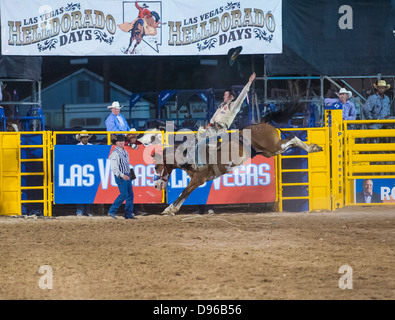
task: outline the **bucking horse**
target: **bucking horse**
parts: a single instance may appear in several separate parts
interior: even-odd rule
[[[155,11],[151,11],[151,16],[142,18],[138,18],[134,20],[134,21],[130,23],[126,22],[118,25],[121,30],[125,32],[129,32],[130,34],[129,44],[127,48],[124,52],[125,54],[129,53],[131,47],[135,40],[135,44],[130,54],[134,54],[137,46],[143,41],[144,36],[155,36],[157,33],[157,28],[161,27],[160,17]]]
[[[175,201],[166,208],[161,214],[175,215],[179,210],[183,203],[192,192],[207,181],[213,180],[232,171],[249,159],[257,155],[262,155],[268,158],[284,153],[290,148],[297,147],[302,149],[309,153],[323,151],[322,147],[316,144],[312,143],[308,145],[295,136],[290,135],[283,139],[281,139],[277,128],[267,122],[270,119],[264,117],[262,122],[248,126],[238,132],[236,138],[232,139],[232,133],[222,133],[216,136],[203,140],[203,143],[208,145],[203,153],[206,152],[206,158],[214,159],[214,161],[207,161],[203,164],[196,161],[185,161],[187,158],[188,150],[191,150],[189,146],[182,148],[183,144],[170,146],[162,149],[162,152],[156,152],[152,155],[155,162],[155,170],[156,176],[154,185],[157,190],[161,190],[166,188],[171,174],[173,170],[178,168],[186,171],[190,178],[190,182]],[[271,121],[279,122],[291,118],[301,107],[297,105],[291,106],[285,104],[275,112],[272,112],[269,116]],[[196,144],[192,149],[192,154],[198,154]],[[156,139],[151,134],[150,142]],[[142,140],[146,139],[149,137],[143,137]],[[196,155],[195,160],[200,158]],[[226,143],[222,143],[225,139]]]

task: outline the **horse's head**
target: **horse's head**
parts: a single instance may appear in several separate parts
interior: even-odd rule
[[[167,189],[167,184],[170,177],[171,172],[173,168],[171,166],[167,165],[164,156],[158,153],[152,154],[152,156],[154,158],[155,164],[155,172],[154,185],[157,190]]]

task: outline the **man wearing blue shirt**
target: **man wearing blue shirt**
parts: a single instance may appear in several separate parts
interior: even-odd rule
[[[374,86],[377,91],[378,92],[370,96],[369,96],[366,102],[363,107],[363,114],[367,120],[373,120],[388,119],[390,115],[390,98],[383,93],[390,88],[390,85],[385,82],[384,80],[380,80],[377,85],[375,83]],[[369,129],[381,129],[383,125],[375,123],[368,125]]]
[[[355,120],[356,118],[356,109],[354,103],[349,100],[352,96],[352,92],[351,91],[347,91],[345,88],[341,88],[339,92],[335,94],[339,97],[336,99],[326,98],[325,101],[325,106],[329,106],[335,103],[341,103],[342,105],[342,114],[343,120]]]
[[[107,118],[105,122],[106,124],[107,131],[130,131],[130,128],[124,116],[120,113],[123,106],[120,106],[119,102],[118,101],[114,101],[111,106],[106,107],[110,109],[111,109],[111,113]]]

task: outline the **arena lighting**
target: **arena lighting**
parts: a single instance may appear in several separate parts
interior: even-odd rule
[[[73,65],[88,64],[88,59],[86,58],[82,58],[78,59],[72,59],[70,60],[70,64]]]
[[[218,64],[218,60],[210,59],[201,59],[200,62],[201,66],[202,65],[217,66]]]

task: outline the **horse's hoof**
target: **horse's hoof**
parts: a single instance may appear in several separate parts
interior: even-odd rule
[[[315,144],[311,144],[310,147],[310,152],[319,152],[323,151],[323,148],[320,146]]]
[[[317,145],[316,145],[314,149],[315,152],[319,152],[323,151],[323,148],[321,146]]]
[[[165,215],[175,215],[174,209],[172,207],[168,207],[160,214]]]
[[[175,214],[175,213],[164,210],[161,214],[162,215],[174,216]]]

